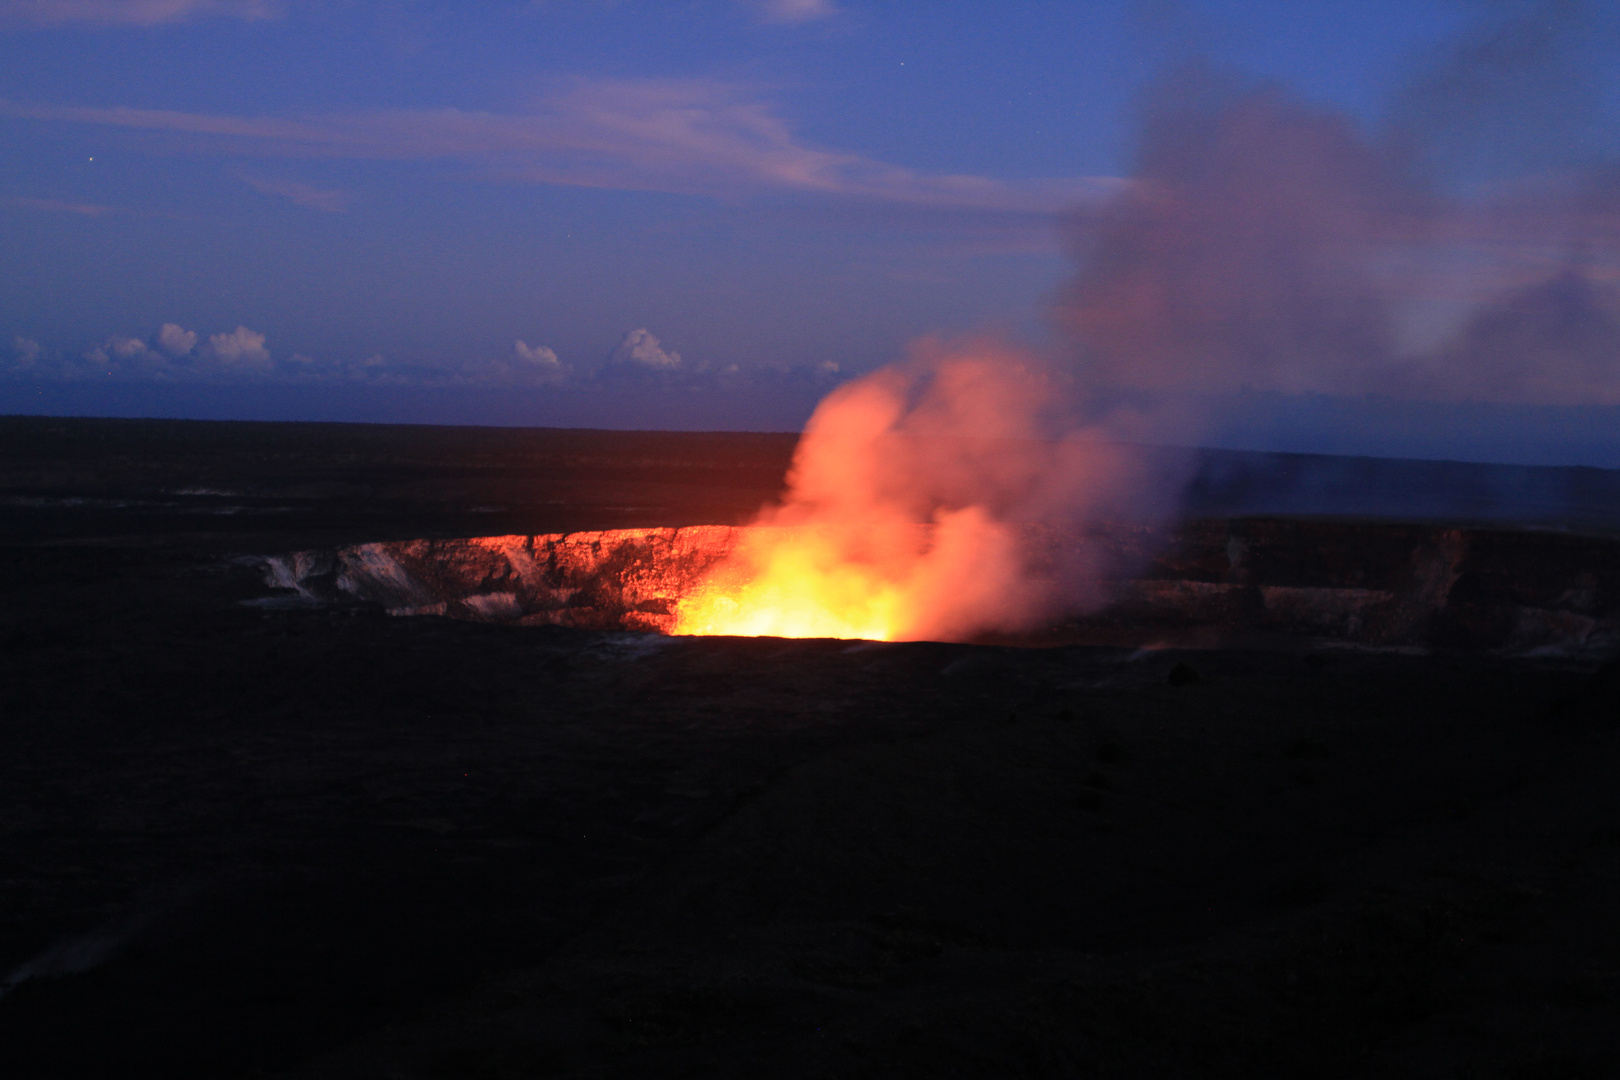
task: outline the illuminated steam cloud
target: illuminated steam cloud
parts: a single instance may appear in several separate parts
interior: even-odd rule
[[[734,556],[679,606],[675,633],[964,640],[988,631],[1025,631],[1060,615],[1092,609],[1107,601],[1099,583],[1109,570],[1107,549],[1084,539],[1085,526],[1104,521],[1155,519],[1168,509],[1133,450],[1117,440],[1109,419],[1086,421],[1083,404],[1039,356],[983,338],[956,343],[920,342],[909,359],[838,388],[817,407],[796,450],[783,503],[762,513]],[[1021,527],[1032,522],[1064,525],[1071,539],[1052,561],[1036,567]]]

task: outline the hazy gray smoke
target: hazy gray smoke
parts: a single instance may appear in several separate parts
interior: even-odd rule
[[[1134,181],[1109,205],[1073,217],[1068,232],[1081,268],[1059,303],[1059,319],[1080,342],[1084,378],[1099,384],[1185,394],[1218,394],[1247,388],[1292,393],[1389,394],[1422,399],[1620,404],[1620,172],[1602,122],[1602,47],[1585,6],[1570,0],[1525,5],[1483,5],[1477,27],[1439,54],[1394,102],[1385,129],[1376,131],[1274,84],[1261,84],[1201,63],[1185,64],[1146,96]]]
[[[1532,174],[1585,169],[1613,155],[1616,145],[1603,102],[1605,70],[1613,65],[1613,35],[1583,0],[1474,0],[1478,18],[1466,33],[1438,49],[1393,101],[1387,135],[1417,167],[1439,182],[1478,183]]]

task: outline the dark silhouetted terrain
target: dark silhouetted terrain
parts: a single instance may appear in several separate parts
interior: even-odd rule
[[[386,540],[743,522],[779,489],[792,436],[0,419],[0,982],[0,1069],[8,1077],[980,1076],[985,1077],[1606,1077],[1620,1073],[1614,1018],[1620,1003],[1620,683],[1612,660],[1446,648],[1346,649],[1300,637],[1265,648],[1022,647],[662,637],[389,615],[365,604],[266,607],[261,555]],[[1609,474],[1592,473],[1577,527],[1601,532]],[[1219,513],[1267,511],[1260,486]]]

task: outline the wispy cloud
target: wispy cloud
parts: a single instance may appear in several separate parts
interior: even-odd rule
[[[1121,181],[1101,176],[1008,181],[982,175],[926,173],[856,154],[816,147],[802,141],[769,101],[738,86],[706,80],[580,80],[541,101],[531,112],[510,114],[454,109],[377,111],[297,118],[225,116],[121,107],[93,108],[0,102],[0,114],[46,121],[102,125],[204,138],[209,149],[265,155],[363,158],[388,160],[453,159],[478,163],[493,177],[518,182],[707,195],[729,199],[782,192],[935,208],[1048,214],[1079,202],[1094,202],[1116,191]]]
[[[840,9],[832,0],[742,0],[745,5],[753,9],[762,21],[781,24],[794,25],[825,19],[838,14]]]
[[[14,197],[6,201],[16,206],[48,212],[67,213],[88,217],[100,217],[120,212],[117,208],[99,204],[81,203],[58,200],[21,197]]]
[[[75,201],[26,197],[11,197],[2,200],[7,204],[27,209],[49,213],[61,213],[93,218],[112,216],[125,216],[155,218],[179,218],[184,216],[172,212],[138,209]]]
[[[13,337],[12,346],[12,351],[16,367],[20,370],[28,370],[35,366],[44,354],[44,350],[38,341],[18,335]]]
[[[97,27],[142,26],[181,22],[204,17],[231,17],[252,20],[274,18],[282,14],[283,5],[273,0],[0,0],[0,27],[44,28],[77,25]]]
[[[340,190],[327,190],[319,189],[297,182],[244,176],[243,181],[262,194],[284,198],[299,206],[325,212],[343,212],[347,210],[350,197],[348,193]]]

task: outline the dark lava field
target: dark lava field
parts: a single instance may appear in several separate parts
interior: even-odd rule
[[[1296,639],[1143,650],[1126,641],[1048,647],[701,638],[392,616],[374,604],[276,604],[262,557],[371,542],[743,522],[781,487],[792,436],[1,418],[0,459],[0,1076],[12,1078],[1031,1077],[1591,1078],[1620,1076],[1620,678],[1608,655],[1447,645],[1373,648]],[[1593,495],[1574,527],[1595,532],[1608,504]],[[1600,592],[1618,568],[1591,567]]]

